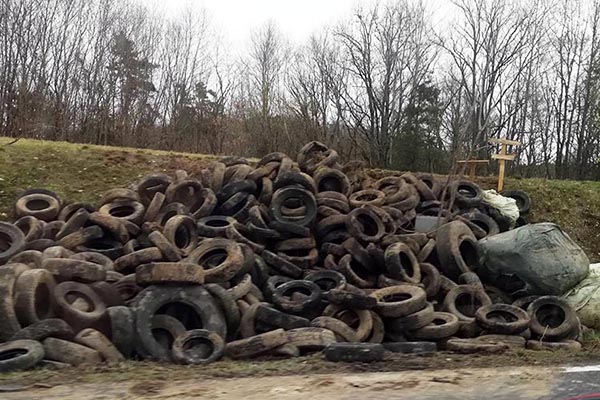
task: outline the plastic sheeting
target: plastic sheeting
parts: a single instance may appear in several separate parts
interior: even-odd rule
[[[562,295],[579,283],[588,275],[589,267],[589,260],[582,249],[563,231],[557,225],[550,223],[539,223],[527,225],[510,231],[487,237],[479,241],[481,261],[481,273],[485,275],[487,280],[505,291],[514,295],[544,294],[549,295]]]
[[[498,194],[495,190],[491,189],[492,190],[484,190],[482,197],[482,202],[498,210],[500,214],[510,219],[512,227],[515,223],[520,215],[518,206],[515,199]]]
[[[587,277],[578,284],[565,295],[565,299],[574,307],[582,324],[590,328],[596,329],[600,329],[600,264],[591,264]]]

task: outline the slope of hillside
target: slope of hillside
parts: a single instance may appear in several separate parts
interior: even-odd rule
[[[20,190],[33,187],[44,187],[55,191],[66,200],[95,202],[106,189],[122,186],[150,172],[172,172],[177,169],[184,169],[191,173],[197,172],[214,160],[216,156],[124,148],[29,140],[20,140],[12,144],[8,138],[0,138],[0,219],[10,220],[13,199]],[[557,223],[583,247],[592,261],[600,261],[600,182],[532,179],[507,179],[506,189],[522,189],[529,192],[534,206],[529,219],[532,222],[549,221]],[[496,179],[490,177],[482,177],[477,180],[484,188],[494,188]]]

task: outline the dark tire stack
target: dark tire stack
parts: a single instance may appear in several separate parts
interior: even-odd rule
[[[376,361],[386,352],[431,352],[439,346],[458,351],[497,351],[524,340],[537,341],[530,348],[560,346],[552,344],[576,339],[580,330],[572,309],[556,297],[542,297],[519,302],[478,276],[478,240],[507,229],[505,221],[482,203],[482,191],[475,183],[460,179],[447,185],[430,174],[406,174],[371,180],[357,161],[343,164],[337,152],[316,141],[303,146],[295,160],[283,153],[270,153],[253,165],[242,157],[224,157],[193,177],[180,170],[172,176],[160,173],[145,176],[129,187],[108,190],[96,205],[64,202],[53,192],[40,189],[26,191],[15,201],[16,224],[0,222],[0,342],[0,352],[7,352],[0,367],[6,370],[30,368],[45,359],[70,364],[117,362],[130,358],[203,365],[223,357],[244,358],[266,355],[289,357],[324,349],[327,359],[339,361]],[[436,228],[423,232],[414,232],[422,217],[436,219]],[[514,192],[524,213],[531,207],[526,194]]]

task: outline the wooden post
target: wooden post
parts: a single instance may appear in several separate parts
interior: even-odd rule
[[[503,190],[505,173],[505,165],[506,161],[512,161],[516,158],[516,154],[507,154],[507,145],[517,146],[521,146],[521,142],[510,140],[503,138],[499,139],[493,138],[488,141],[493,144],[498,144],[501,146],[499,154],[493,154],[491,159],[495,159],[499,160],[499,169],[498,184],[497,189],[499,193]]]
[[[481,164],[489,164],[489,160],[483,160],[471,159],[469,160],[460,160],[459,159],[458,164],[466,164],[468,167],[469,178],[470,180],[474,180],[476,175],[476,167]]]

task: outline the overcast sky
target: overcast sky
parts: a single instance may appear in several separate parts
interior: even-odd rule
[[[168,14],[173,14],[186,5],[191,4],[204,8],[207,12],[214,27],[219,30],[223,39],[229,42],[230,50],[234,53],[242,50],[249,42],[249,34],[270,19],[274,20],[284,35],[294,44],[303,43],[310,35],[324,26],[333,24],[350,15],[357,5],[371,5],[377,0],[193,0],[137,0],[144,4],[162,9]],[[448,10],[449,0],[429,0],[429,9],[436,12],[435,19],[445,16],[442,10]]]

